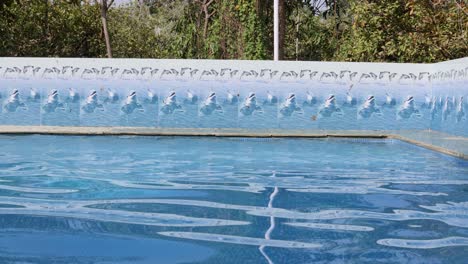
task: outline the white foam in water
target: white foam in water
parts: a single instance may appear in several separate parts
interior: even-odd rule
[[[459,246],[468,246],[468,238],[464,237],[447,237],[447,238],[427,240],[420,240],[398,239],[381,239],[377,241],[378,244],[386,246],[405,248],[420,249],[430,249],[446,247]]]
[[[242,245],[265,246],[269,247],[292,248],[318,248],[322,246],[320,244],[300,242],[293,241],[277,240],[272,240],[268,239],[247,237],[226,235],[218,234],[205,233],[187,232],[158,232],[158,234],[171,237],[188,239],[204,241],[224,243],[238,244]]]
[[[314,229],[334,230],[335,231],[362,231],[366,232],[370,231],[374,231],[374,228],[365,226],[351,225],[336,224],[320,223],[314,223],[308,222],[304,223],[300,222],[296,222],[294,223],[284,223],[287,225],[297,227],[302,227]]]

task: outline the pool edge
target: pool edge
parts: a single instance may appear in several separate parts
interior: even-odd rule
[[[420,141],[412,139],[399,135],[390,134],[385,138],[395,139],[421,147],[434,151],[466,160],[468,160],[468,155],[463,153],[459,152],[446,148],[434,145]]]
[[[77,127],[55,126],[0,126],[0,135],[27,135],[31,134],[54,135],[78,135],[109,136],[194,136],[217,137],[229,137],[286,138],[359,138],[394,139],[402,141],[434,151],[466,160],[468,160],[468,154],[449,148],[432,144],[432,137],[424,141],[421,136],[420,140],[413,138],[418,136],[414,131],[406,133],[414,137],[406,136],[404,132],[398,131],[356,130],[315,130],[311,131],[301,130],[272,129],[266,130],[237,129],[227,128],[164,128],[138,127]],[[430,130],[420,131],[421,132],[431,134],[437,133]],[[465,138],[459,137],[464,140]]]

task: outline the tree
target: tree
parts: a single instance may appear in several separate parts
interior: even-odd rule
[[[273,0],[136,0],[113,6],[114,0],[0,0],[0,56],[122,57],[159,58],[256,59],[273,59]],[[460,0],[439,1],[405,0],[281,0],[281,27],[281,58],[285,60],[334,60],[359,61],[434,62],[462,57],[468,55],[468,13],[466,1]]]
[[[348,28],[339,50],[338,50],[334,59],[352,61],[384,61],[407,62],[433,62],[458,58],[465,56],[468,52],[468,33],[467,29],[468,23],[467,7],[464,1],[425,1],[409,0],[405,1],[397,0],[365,0],[361,1],[351,0],[352,26]]]
[[[101,57],[104,53],[105,47],[101,39],[101,28],[100,21],[95,18],[99,16],[99,10],[98,6],[77,0],[72,1],[58,0],[51,1],[37,0],[26,1],[13,0],[0,2],[0,56],[31,56],[52,57],[56,56],[65,57]]]
[[[286,11],[285,0],[278,0],[278,16],[279,22],[278,43],[278,59],[283,61],[284,57],[285,45],[286,23]]]
[[[111,7],[114,2],[114,0],[99,0],[101,1],[95,0],[96,5],[100,5],[100,12],[102,25],[105,41],[107,53],[108,58],[112,58],[112,51],[109,34],[108,28],[107,15],[109,8]]]
[[[284,48],[284,59],[289,60],[293,59],[298,60],[333,60],[334,55],[340,44],[345,30],[349,24],[349,14],[348,16],[349,5],[347,1],[343,0],[285,0],[286,22]]]
[[[124,6],[112,9],[109,13],[109,33],[112,37],[112,52],[114,57],[149,58],[161,58],[172,57],[168,52],[168,45],[172,45],[172,39],[176,34],[171,33],[172,27],[169,17],[169,13],[165,13],[168,17],[151,14],[149,6],[134,2]]]
[[[201,11],[204,15],[203,37],[205,39],[206,39],[208,30],[209,21],[210,19],[216,11],[216,9],[209,11],[210,7],[214,0],[195,0],[200,4],[201,10]]]

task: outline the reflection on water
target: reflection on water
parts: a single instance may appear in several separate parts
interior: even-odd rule
[[[211,138],[127,137],[0,136],[0,262],[119,263],[237,263],[241,262],[270,263],[336,262],[341,263],[387,261],[421,263],[460,263],[467,258],[468,234],[468,163],[392,140],[340,140]]]

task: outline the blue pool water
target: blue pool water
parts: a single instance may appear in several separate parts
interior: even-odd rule
[[[149,137],[87,137],[34,135],[30,136],[0,136],[0,263],[466,263],[468,256],[468,162],[393,140],[335,139],[276,139]]]

